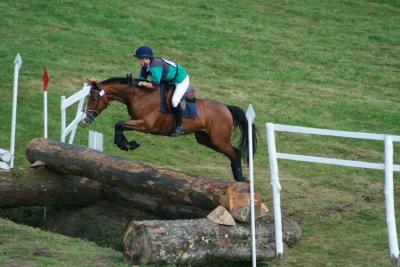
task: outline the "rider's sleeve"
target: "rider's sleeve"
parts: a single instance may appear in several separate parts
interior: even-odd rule
[[[139,80],[146,80],[149,73],[148,72],[146,67],[142,67],[140,73]]]
[[[151,82],[156,85],[159,85],[161,82],[163,68],[160,66],[155,66],[150,68],[150,71],[152,78]]]

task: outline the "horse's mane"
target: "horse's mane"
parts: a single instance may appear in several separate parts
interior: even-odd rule
[[[132,74],[130,74],[125,77],[114,77],[101,81],[100,84],[104,84],[116,82],[124,84],[132,85],[135,84],[135,85],[137,84],[139,80],[132,77]]]
[[[115,82],[123,83],[125,84],[129,83],[129,78],[127,77],[113,77],[108,79],[107,79],[100,82],[101,84],[105,84]]]

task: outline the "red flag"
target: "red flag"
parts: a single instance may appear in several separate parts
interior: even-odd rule
[[[44,71],[42,79],[43,79],[43,85],[44,91],[47,91],[48,84],[49,78],[48,72],[46,67],[46,69]]]

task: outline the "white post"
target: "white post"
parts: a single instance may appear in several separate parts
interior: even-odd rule
[[[79,121],[81,121],[81,119],[84,113],[82,111],[85,98],[81,98],[79,101],[77,110],[75,118],[80,118]],[[69,144],[73,144],[74,139],[76,132],[78,123],[72,128],[69,139]],[[86,86],[85,84],[84,87]]]
[[[19,71],[22,64],[22,60],[19,53],[18,53],[14,61],[14,73],[13,92],[13,96],[12,117],[11,133],[10,150],[11,157],[10,162],[10,168],[14,168],[15,148],[15,141],[16,127],[17,105],[18,87],[18,83]]]
[[[249,107],[246,113],[246,115],[248,123],[248,138],[249,144],[248,142],[249,164],[249,169],[250,191],[250,196],[251,218],[251,226],[252,246],[252,267],[256,267],[256,246],[255,223],[255,217],[254,188],[253,165],[253,150],[252,129],[252,125],[255,117],[255,113],[253,108],[250,104]]]
[[[279,181],[277,157],[275,140],[274,125],[273,123],[267,123],[267,137],[268,145],[269,161],[271,176],[271,183],[273,195],[274,218],[275,228],[276,253],[277,257],[282,257],[283,253],[282,225],[281,213],[280,198],[280,193],[281,187]]]
[[[44,93],[44,138],[48,139],[48,109],[47,105],[48,107],[47,94],[47,90],[45,90]]]
[[[62,104],[65,100],[66,99],[65,96],[61,96],[61,133],[60,140],[61,142],[65,142],[65,138],[66,138],[65,134],[66,122],[66,109],[63,109]]]
[[[388,239],[389,243],[390,255],[392,262],[392,266],[398,266],[399,250],[397,235],[396,225],[395,220],[394,201],[393,192],[393,143],[392,136],[386,135],[384,140],[385,144],[385,189],[384,189],[386,209],[386,219],[388,231]]]
[[[103,134],[95,131],[91,131],[90,129],[89,134],[89,140],[88,144],[89,148],[97,150],[102,152],[103,150]]]

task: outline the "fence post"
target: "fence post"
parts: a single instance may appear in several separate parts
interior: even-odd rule
[[[278,167],[277,160],[276,146],[275,142],[274,123],[267,123],[267,141],[268,145],[269,161],[271,177],[271,183],[273,195],[274,218],[275,228],[276,253],[276,256],[281,257],[283,256],[283,249],[282,228],[281,208],[280,201],[280,193],[281,187],[279,181]]]
[[[67,135],[70,134],[69,139],[69,144],[72,144],[74,139],[78,124],[81,120],[82,116],[84,113],[82,110],[85,99],[90,89],[85,82],[83,88],[79,91],[66,99],[64,95],[61,98],[61,136],[60,138],[61,142],[65,142]],[[73,121],[66,127],[66,122],[67,118],[66,111],[67,108],[77,102],[79,102],[75,117]]]
[[[385,147],[385,189],[384,189],[386,209],[386,219],[388,231],[388,237],[391,261],[393,266],[398,266],[399,248],[398,243],[396,226],[395,219],[394,203],[393,190],[393,143],[392,136],[386,134],[384,139]]]
[[[10,165],[9,163],[10,168],[14,168],[15,148],[15,139],[16,129],[17,103],[18,89],[18,85],[19,71],[22,64],[22,60],[19,53],[18,53],[14,61],[14,71],[13,92],[13,97],[12,116],[11,135],[10,148],[10,152],[11,156],[10,161]]]
[[[255,223],[255,213],[254,192],[253,161],[253,150],[252,129],[252,125],[255,117],[255,113],[253,108],[251,104],[250,104],[248,109],[246,113],[246,117],[248,122],[248,142],[249,164],[249,169],[250,191],[250,197],[251,219],[251,225],[252,247],[252,267],[256,267],[256,246]]]
[[[89,137],[88,144],[89,148],[97,150],[102,152],[103,150],[103,134],[99,132],[89,130]]]
[[[61,142],[65,142],[66,136],[65,137],[66,120],[66,109],[63,109],[62,104],[61,105],[61,133],[60,140]],[[63,103],[64,102],[66,98],[65,96],[61,96],[61,103]]]

